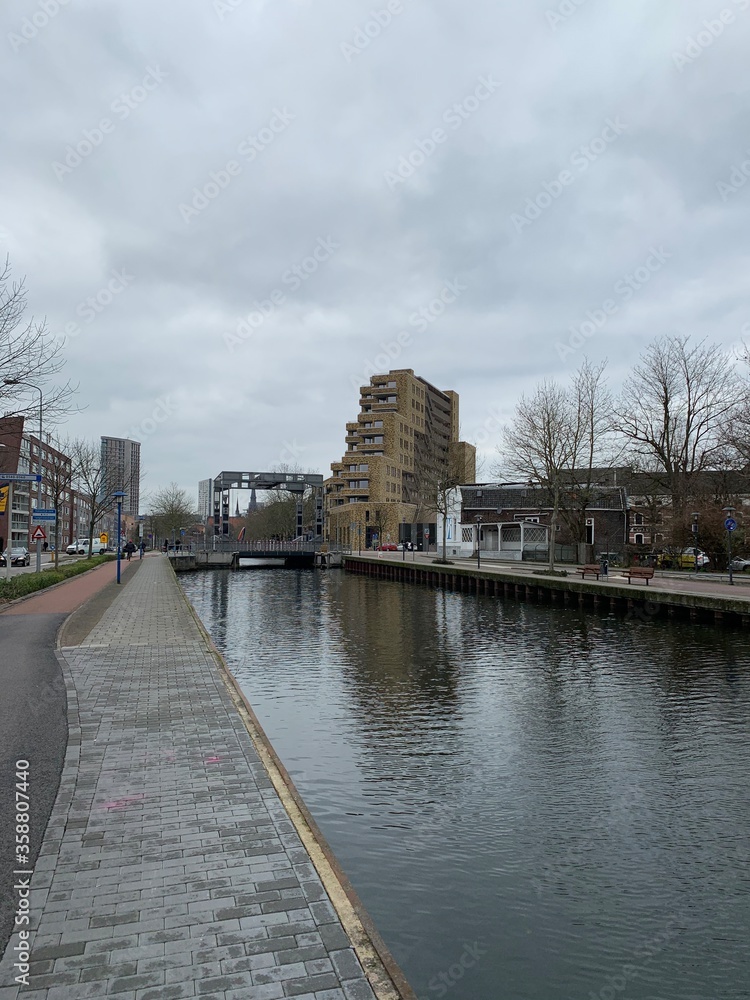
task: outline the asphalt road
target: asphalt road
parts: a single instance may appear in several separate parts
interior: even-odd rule
[[[64,680],[54,651],[56,634],[67,613],[24,615],[0,614],[0,955],[4,951],[12,931],[17,895],[13,890],[14,869],[25,867],[15,863],[15,821],[16,761],[25,759],[29,761],[30,836],[31,868],[38,854],[58,788],[67,745],[67,701]]]

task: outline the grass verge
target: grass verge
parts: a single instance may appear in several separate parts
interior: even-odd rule
[[[116,559],[115,555],[104,555],[91,557],[57,569],[51,568],[44,569],[41,573],[34,573],[20,574],[8,580],[0,578],[0,602],[7,601],[12,601],[66,580],[104,563]],[[3,567],[0,572],[5,572]]]

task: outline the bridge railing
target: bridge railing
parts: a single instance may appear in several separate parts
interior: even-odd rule
[[[230,553],[237,552],[295,552],[306,553],[323,551],[336,552],[349,552],[348,546],[342,546],[317,540],[293,539],[289,540],[269,539],[255,539],[240,541],[223,537],[213,537],[209,536],[205,547],[201,546],[201,551]]]

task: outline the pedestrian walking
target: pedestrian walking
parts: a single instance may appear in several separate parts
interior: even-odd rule
[[[126,552],[127,561],[131,560],[132,555],[136,548],[131,539],[126,544],[124,548],[125,554]]]
[[[142,540],[139,546],[139,559],[142,559],[144,555],[146,546],[145,545],[145,541]]]

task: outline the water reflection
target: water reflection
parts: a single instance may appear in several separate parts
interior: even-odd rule
[[[628,998],[740,997],[748,995],[748,866],[750,661],[744,634],[654,620],[618,618],[430,590],[336,574],[254,571],[237,574],[207,573],[182,578],[186,591],[227,659],[318,822],[420,996],[478,1000],[503,996],[539,999],[623,995]]]

